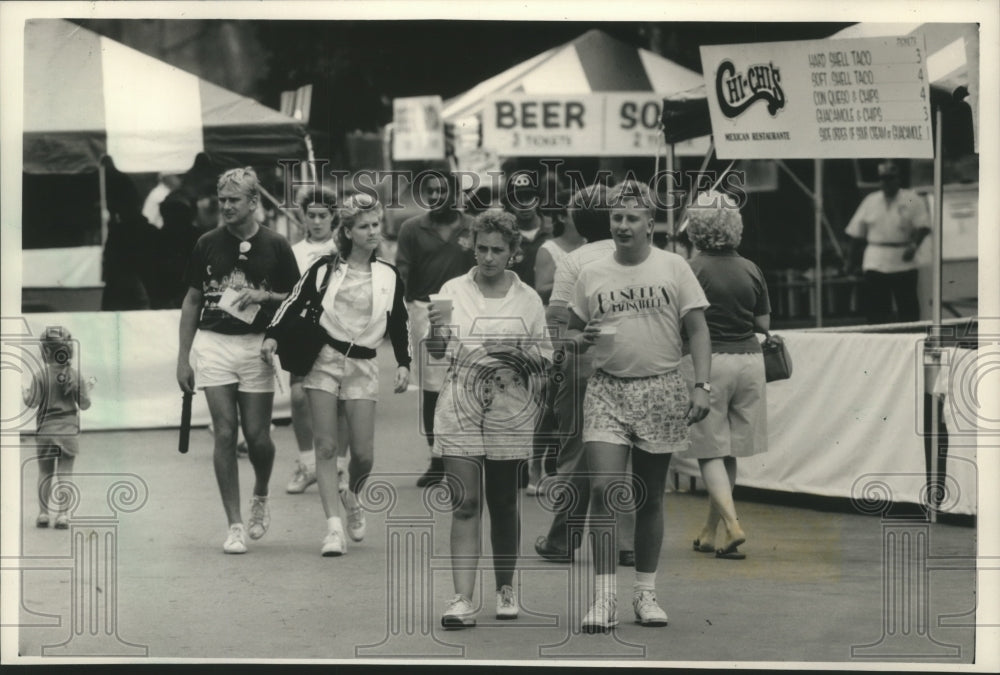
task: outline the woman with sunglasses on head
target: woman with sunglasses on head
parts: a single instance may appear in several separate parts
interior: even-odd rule
[[[398,365],[394,377],[394,392],[403,393],[408,385],[410,360],[408,318],[404,302],[402,281],[396,268],[374,255],[379,245],[384,209],[375,197],[362,192],[347,197],[339,210],[340,224],[336,231],[337,253],[317,259],[276,313],[261,349],[261,357],[270,364],[281,336],[282,317],[299,313],[311,296],[321,293],[320,327],[326,332],[326,342],[302,384],[308,397],[313,428],[317,482],[329,529],[321,548],[322,556],[341,556],[346,550],[346,540],[341,517],[341,503],[348,518],[347,533],[355,543],[364,540],[365,519],[356,497],[373,467],[375,406],[378,396],[378,368],[375,349],[386,335],[390,338]],[[336,461],[337,415],[338,400],[343,401],[349,430],[351,453],[348,490],[339,491]]]
[[[472,227],[476,267],[444,284],[439,295],[432,298],[428,314],[432,327],[427,350],[437,358],[448,355],[450,364],[435,412],[434,454],[442,456],[454,508],[451,529],[452,570],[455,594],[441,619],[445,628],[474,627],[476,614],[472,599],[481,547],[481,516],[483,496],[488,507],[497,596],[496,618],[510,620],[518,617],[518,602],[513,580],[519,548],[518,466],[531,456],[534,432],[543,402],[539,384],[545,376],[552,353],[542,303],[537,293],[509,269],[518,251],[520,237],[515,216],[495,208],[478,215]]]

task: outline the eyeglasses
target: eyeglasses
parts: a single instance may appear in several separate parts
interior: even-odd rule
[[[245,240],[240,242],[239,246],[239,250],[240,254],[238,258],[240,260],[248,260],[246,254],[250,251],[252,246],[250,242]]]

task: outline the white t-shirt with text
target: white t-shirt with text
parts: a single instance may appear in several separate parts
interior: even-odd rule
[[[616,326],[617,333],[610,349],[597,344],[588,351],[594,352],[594,367],[614,376],[628,378],[660,375],[678,368],[682,355],[681,322],[687,311],[709,307],[703,290],[686,260],[679,255],[652,247],[646,260],[636,265],[621,265],[612,255],[586,265],[579,274],[570,310],[585,322],[600,316],[602,326]]]

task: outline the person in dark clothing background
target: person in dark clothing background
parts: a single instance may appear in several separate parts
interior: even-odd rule
[[[102,311],[120,311],[149,309],[151,305],[146,285],[151,276],[149,261],[155,229],[141,214],[141,202],[136,187],[127,175],[117,170],[110,158],[106,160],[106,190],[108,213],[107,238],[105,244],[102,263],[102,278],[105,284],[101,304]]]
[[[537,253],[543,242],[552,237],[546,229],[540,206],[540,191],[528,172],[515,172],[510,176],[499,198],[504,209],[515,216],[521,237],[521,253],[511,268],[525,283],[534,288],[535,284],[534,272]]]
[[[154,259],[151,261],[155,275],[155,280],[149,284],[148,290],[152,309],[180,309],[187,289],[183,276],[199,233],[195,225],[197,211],[194,195],[184,188],[178,188],[171,192],[161,203],[159,208],[164,226],[158,233]]]

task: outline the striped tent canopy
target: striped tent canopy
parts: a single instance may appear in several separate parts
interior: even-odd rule
[[[510,93],[569,94],[624,91],[649,91],[667,94],[697,86],[703,79],[700,75],[650,51],[632,46],[595,29],[587,32],[570,42],[551,49],[486,80],[468,91],[446,102],[443,112],[445,119],[450,121],[480,113],[489,95]]]
[[[69,174],[95,171],[102,156],[111,155],[118,169],[126,173],[155,172],[183,173],[191,168],[197,155],[203,152],[218,165],[271,163],[277,157],[305,157],[305,126],[299,121],[65,20],[38,19],[25,22],[24,135],[24,172],[40,174]]]
[[[443,118],[454,130],[458,147],[468,149],[477,145],[482,113],[488,97],[495,94],[523,93],[544,95],[642,91],[669,94],[698,86],[702,81],[702,76],[646,49],[638,48],[614,38],[599,30],[594,29],[565,44],[550,49],[486,80],[464,93],[445,102]]]

